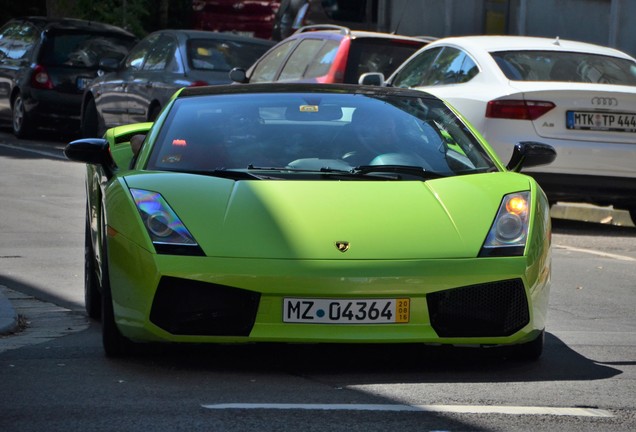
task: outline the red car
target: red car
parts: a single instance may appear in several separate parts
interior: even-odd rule
[[[280,1],[252,0],[193,0],[192,4],[193,10],[193,29],[221,32],[232,32],[240,35],[267,39],[271,38],[276,13],[280,5]]]
[[[420,48],[429,43],[431,39],[403,36],[377,32],[359,31],[336,25],[316,25],[303,27],[270,49],[246,71],[242,69],[233,69],[230,73],[230,78],[234,81],[240,83],[273,82],[297,82],[346,83],[357,84],[360,76],[368,72],[381,72],[386,75],[391,73],[404,61]]]

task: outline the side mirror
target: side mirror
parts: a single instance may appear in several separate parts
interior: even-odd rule
[[[552,163],[555,159],[557,155],[556,151],[552,146],[541,143],[527,141],[529,142],[519,142],[514,147],[512,156],[506,168],[511,171],[520,172],[522,168],[526,168],[534,166],[544,165]]]
[[[65,146],[64,153],[69,160],[79,162],[96,165],[100,165],[104,170],[108,177],[112,176],[117,167],[111,154],[109,147],[109,143],[106,139],[96,138],[86,138],[73,141]]]
[[[105,57],[99,60],[99,69],[108,72],[114,71],[118,69],[121,59],[116,58],[112,57]]]
[[[363,74],[359,76],[358,84],[362,85],[385,86],[385,78],[382,72],[368,72]]]
[[[240,68],[232,68],[229,73],[229,77],[233,82],[240,83],[247,83],[248,81],[247,77],[246,72],[244,69]]]

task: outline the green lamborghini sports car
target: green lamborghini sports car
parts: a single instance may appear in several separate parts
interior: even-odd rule
[[[536,181],[518,171],[523,167],[549,163],[557,156],[552,147],[533,142],[511,143],[511,159],[505,166],[481,136],[447,104],[429,94],[406,89],[324,84],[257,84],[189,88],[178,91],[154,122],[110,128],[102,138],[86,138],[69,143],[64,152],[69,159],[87,164],[85,295],[88,315],[102,320],[104,350],[108,356],[126,355],[140,342],[208,343],[288,342],[293,343],[407,343],[485,347],[505,346],[519,358],[536,359],[542,353],[551,271],[549,203]]]

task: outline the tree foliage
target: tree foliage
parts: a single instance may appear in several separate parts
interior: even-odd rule
[[[192,0],[46,0],[22,0],[18,2],[12,2],[6,7],[0,8],[0,17],[2,21],[0,25],[14,17],[26,15],[44,15],[52,17],[65,17],[85,19],[103,22],[123,27],[140,37],[158,29],[169,28],[192,28]]]

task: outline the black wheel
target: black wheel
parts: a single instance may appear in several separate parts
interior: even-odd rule
[[[82,113],[80,129],[81,136],[87,138],[94,137],[98,137],[99,131],[99,127],[98,116],[96,107],[94,99],[90,98],[87,102],[83,112]]]
[[[87,314],[90,318],[98,320],[101,318],[101,292],[96,270],[96,260],[93,246],[91,238],[89,214],[87,208],[86,217],[85,240],[85,254],[84,284],[85,306]]]
[[[14,135],[19,138],[26,138],[30,136],[33,132],[32,128],[33,128],[32,122],[27,113],[25,108],[24,101],[21,95],[19,93],[15,99],[13,103],[12,114],[12,127]]]
[[[532,341],[530,342],[511,347],[511,358],[515,360],[526,361],[534,361],[538,360],[541,356],[543,351],[545,335],[543,330],[540,335]]]

